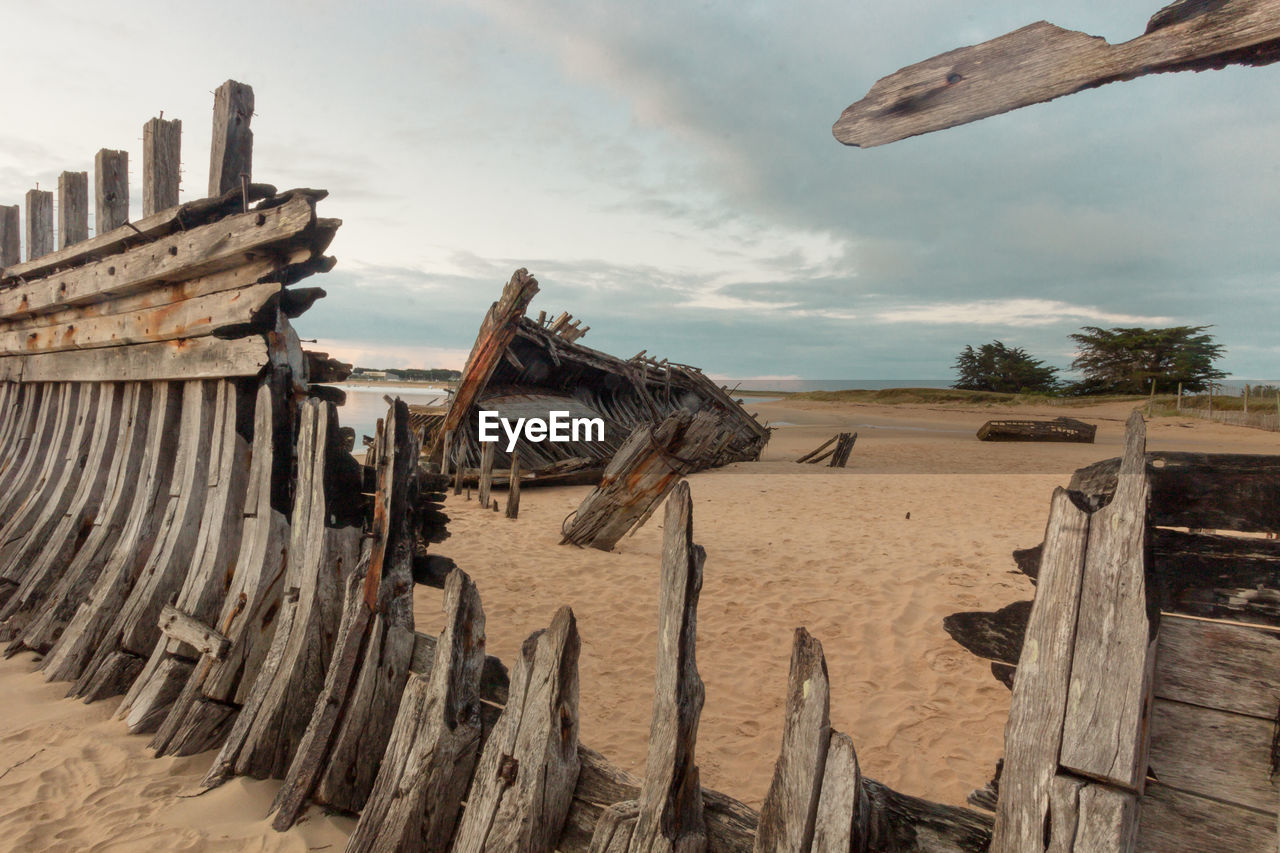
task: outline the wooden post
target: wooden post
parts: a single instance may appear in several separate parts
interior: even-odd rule
[[[1182,381],[1178,383],[1177,400],[1177,410],[1181,411],[1182,409],[1183,385]]]
[[[88,239],[88,172],[73,172],[65,171],[58,178],[58,248],[62,249]]]
[[[514,519],[518,518],[520,500],[521,474],[517,447],[512,453],[508,484],[508,494],[505,512],[507,518]]]
[[[33,260],[48,254],[54,249],[53,193],[35,189],[26,192],[26,230],[27,260]]]
[[[128,152],[121,150],[103,149],[99,150],[95,156],[95,223],[96,233],[101,235],[123,225],[129,220]]]
[[[482,442],[481,447],[481,457],[478,486],[478,500],[482,509],[488,509],[492,482],[492,474],[496,442]]]
[[[143,125],[143,215],[148,216],[178,205],[179,201],[181,121],[152,118]]]
[[[466,456],[463,447],[459,447],[458,453],[458,457],[455,461],[456,466],[453,493],[456,496],[461,495],[463,490],[463,482]]]
[[[252,147],[253,137],[250,124],[254,109],[254,96],[252,87],[229,79],[217,89],[215,97],[208,193],[209,197],[217,197],[241,185],[241,177],[252,178]]]
[[[18,205],[0,206],[0,269],[20,263],[20,218]]]
[[[452,450],[452,441],[455,430],[449,430],[444,433],[442,448],[443,448],[440,466],[440,473],[447,478],[450,474],[450,454]]]
[[[1208,396],[1208,419],[1212,422],[1213,406],[1213,383],[1210,381],[1208,388],[1209,393]]]
[[[1246,384],[1244,389],[1243,404],[1243,413],[1247,416],[1249,408],[1250,385]]]

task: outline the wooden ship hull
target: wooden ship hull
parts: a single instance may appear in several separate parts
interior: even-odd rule
[[[711,412],[719,421],[720,439],[693,461],[692,471],[758,458],[771,434],[730,394],[696,367],[648,358],[643,352],[627,361],[578,343],[588,329],[565,313],[552,320],[543,312],[536,320],[524,314],[538,288],[536,280],[525,269],[517,270],[487,314],[459,384],[442,419],[433,418],[423,439],[431,460],[447,472],[462,468],[468,481],[482,458],[477,424],[480,410],[498,411],[503,418],[548,418],[550,411],[566,412],[569,418],[599,419],[603,424],[602,440],[520,442],[515,451],[526,483],[596,483],[614,455],[638,426],[660,422],[678,412]],[[512,466],[505,436],[494,450],[493,471],[506,471]]]
[[[1097,427],[1075,419],[1060,417],[1051,421],[1037,420],[1015,420],[1007,419],[987,421],[976,433],[978,439],[984,441],[1009,442],[1059,442],[1094,443]]]

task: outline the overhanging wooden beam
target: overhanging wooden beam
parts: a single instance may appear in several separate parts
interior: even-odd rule
[[[1231,64],[1260,65],[1280,60],[1280,0],[1179,0],[1153,15],[1143,35],[1120,44],[1041,21],[981,44],[960,48],[902,69],[877,81],[864,98],[845,109],[833,128],[835,139],[849,146],[870,147],[966,123],[1109,83],[1170,71],[1219,69]]]

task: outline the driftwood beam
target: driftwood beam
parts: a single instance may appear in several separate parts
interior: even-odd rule
[[[143,129],[143,217],[149,217],[161,211],[178,206],[179,200],[181,129],[182,121],[153,118],[145,123]]]
[[[250,179],[252,171],[252,156],[253,136],[250,125],[254,110],[254,95],[252,87],[229,79],[216,90],[215,95],[208,192],[209,197],[219,196]]]
[[[1180,0],[1153,16],[1144,35],[1115,46],[1101,38],[1063,29],[1042,21],[976,46],[960,48],[902,69],[878,81],[863,99],[844,110],[832,129],[837,140],[848,145],[869,147],[966,123],[1097,86],[1160,72],[1220,68],[1230,64],[1265,64],[1280,59],[1280,0],[1223,0],[1209,3]]]
[[[58,178],[58,224],[57,249],[64,249],[87,239],[89,235],[88,224],[88,172],[75,172],[65,171]]]
[[[18,205],[5,205],[0,207],[0,270],[18,264],[20,260],[20,210]]]
[[[34,189],[26,192],[26,243],[28,260],[38,259],[54,251],[54,233],[53,192]]]
[[[189,616],[171,605],[165,605],[162,609],[158,624],[163,634],[172,639],[186,644],[214,660],[223,660],[231,644],[230,640],[212,628]]]

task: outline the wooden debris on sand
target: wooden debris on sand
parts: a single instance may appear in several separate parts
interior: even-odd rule
[[[977,432],[977,439],[984,441],[1007,442],[1061,442],[1094,443],[1097,427],[1072,418],[1060,417],[1049,421],[1024,419],[1020,420],[1004,419],[987,421]]]
[[[815,449],[797,459],[797,463],[817,464],[829,458],[828,467],[846,467],[848,460],[858,436],[858,433],[843,433],[838,433]]]

